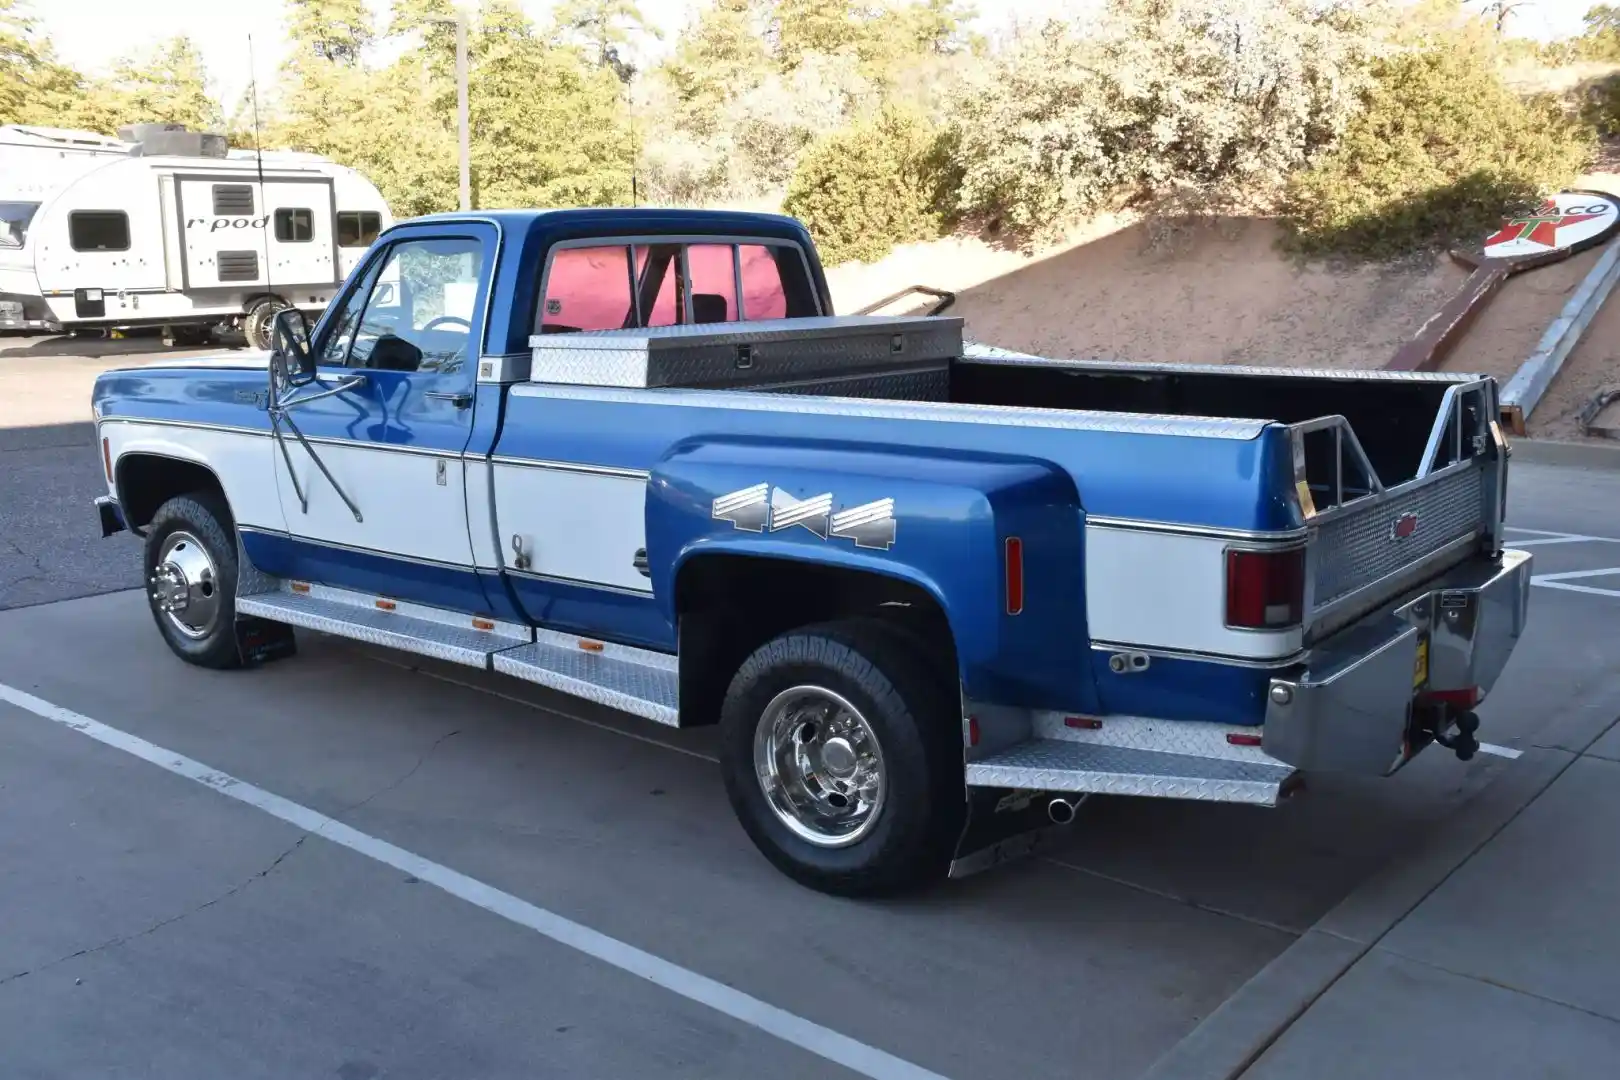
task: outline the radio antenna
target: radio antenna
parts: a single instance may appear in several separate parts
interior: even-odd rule
[[[264,228],[261,234],[261,242],[264,258],[265,293],[272,294],[271,263],[269,244],[269,234],[272,227],[271,212],[268,205],[264,177],[260,123],[257,93],[257,72],[251,32],[247,36],[250,65],[250,91],[253,122],[255,157],[260,206],[264,214]]]

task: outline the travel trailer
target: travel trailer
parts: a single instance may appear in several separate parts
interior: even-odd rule
[[[253,348],[267,349],[274,312],[294,306],[316,317],[392,215],[378,189],[359,173],[312,154],[228,150],[223,136],[187,131],[177,124],[121,128],[122,141],[80,133],[11,128],[0,130],[0,329],[80,330],[162,326],[176,343],[202,343],[213,328],[239,329]]]

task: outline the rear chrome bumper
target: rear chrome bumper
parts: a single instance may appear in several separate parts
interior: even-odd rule
[[[1262,745],[1267,755],[1301,770],[1386,775],[1400,768],[1418,748],[1409,738],[1414,703],[1423,695],[1476,689],[1481,699],[1492,687],[1521,636],[1526,622],[1532,560],[1528,552],[1508,550],[1496,558],[1474,558],[1312,648],[1309,659],[1298,669],[1270,681]]]

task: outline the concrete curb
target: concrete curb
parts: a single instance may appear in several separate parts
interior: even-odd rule
[[[1572,351],[1620,278],[1620,240],[1613,240],[1568,301],[1559,315],[1549,326],[1531,356],[1525,360],[1503,389],[1500,399],[1503,411],[1515,417],[1518,425],[1528,420],[1568,356]]]
[[[1511,440],[1512,461],[1521,463],[1612,470],[1620,470],[1620,442],[1575,442],[1517,438]]]
[[[1405,917],[1559,777],[1579,756],[1565,750],[1534,748],[1526,751],[1504,775],[1466,802],[1447,823],[1412,854],[1388,866],[1351,893],[1290,946],[1246,982],[1216,1010],[1142,1074],[1141,1080],[1235,1080],[1250,1068],[1288,1028]]]

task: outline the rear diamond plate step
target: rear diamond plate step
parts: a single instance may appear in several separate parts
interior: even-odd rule
[[[1034,739],[966,766],[966,782],[971,787],[995,787],[1041,791],[1108,794],[1241,803],[1275,806],[1280,801],[1285,783],[1295,770],[1285,765],[1235,761],[1051,739]]]
[[[678,726],[678,670],[675,656],[548,631],[539,630],[534,643],[495,654],[493,661],[494,670],[666,725]]]
[[[239,596],[236,605],[238,613],[469,666],[487,669],[491,655],[532,640],[528,627],[317,585],[283,582],[276,590]]]

